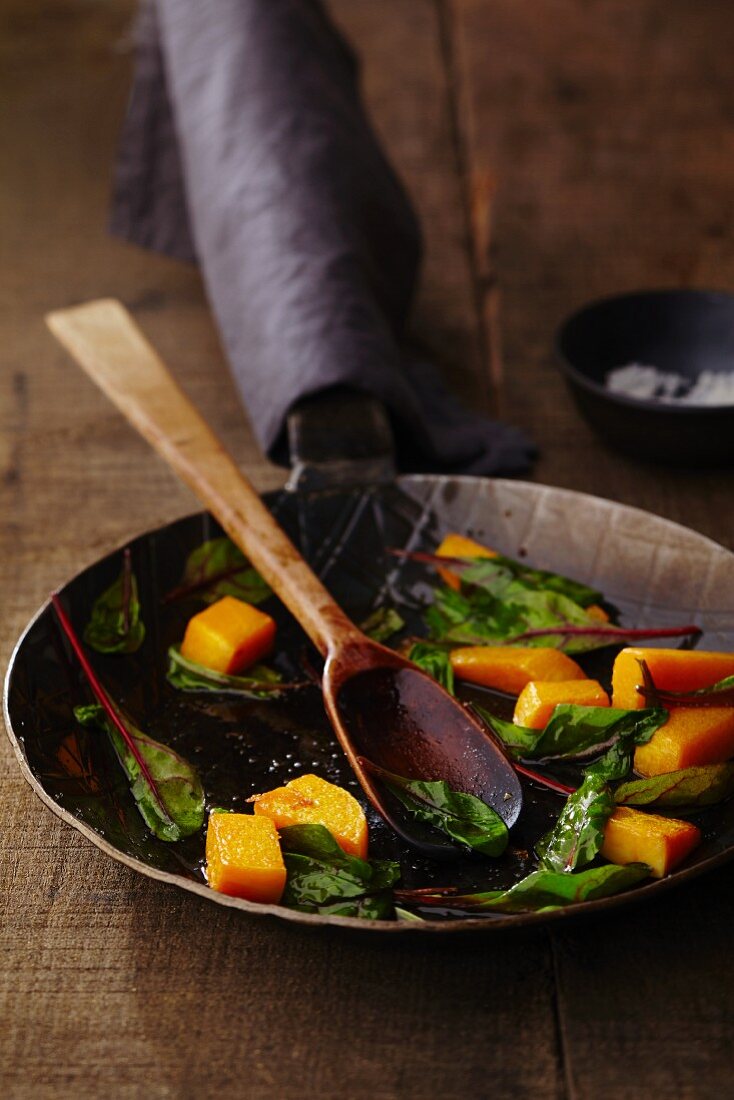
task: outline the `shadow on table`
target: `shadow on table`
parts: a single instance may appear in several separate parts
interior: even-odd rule
[[[384,938],[332,929],[310,929],[246,915],[144,880],[140,885],[128,953],[137,960],[137,1037],[176,1096],[210,1095],[223,1087],[250,1098],[330,1097],[497,1096],[564,1097],[572,1079],[582,1095],[641,1097],[661,1081],[677,1091],[690,1078],[694,1097],[696,1077],[723,1047],[725,1020],[731,1022],[734,998],[720,968],[729,956],[734,870],[725,868],[655,901],[567,926],[563,931],[487,936],[406,937]],[[631,1068],[626,1056],[643,1061]]]

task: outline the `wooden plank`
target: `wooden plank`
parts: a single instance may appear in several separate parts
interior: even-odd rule
[[[646,286],[734,286],[734,231],[730,214],[734,180],[734,137],[727,121],[734,110],[734,81],[730,61],[734,39],[733,13],[720,3],[653,0],[545,0],[542,4],[509,0],[444,0],[452,35],[453,64],[459,84],[463,144],[467,151],[467,190],[473,196],[493,180],[493,236],[484,274],[500,280],[505,371],[505,415],[532,434],[544,452],[535,476],[543,482],[593,492],[662,513],[731,545],[734,540],[729,476],[673,471],[628,460],[600,444],[577,412],[553,364],[553,334],[565,316],[591,298]]]
[[[114,863],[43,809],[23,782],[5,739],[0,737],[0,1016],[0,1082],[13,1098],[98,1097],[102,1092],[125,1098],[213,1095],[220,1090],[258,1100],[336,1095],[378,1100],[409,1095],[481,1096],[487,1093],[554,1099],[561,1096],[550,952],[545,938],[380,945],[360,937],[313,935],[272,922],[250,920],[131,873]],[[0,535],[1,647],[4,656],[37,604],[66,577],[131,535],[197,507],[193,500],[53,343],[41,323],[45,311],[104,294],[120,296],[260,489],[281,483],[282,474],[263,461],[244,422],[195,271],[110,241],[105,232],[109,166],[126,93],[132,0],[45,0],[30,11],[24,0],[7,0],[1,13],[0,140],[10,150],[0,182],[1,232],[14,266],[5,276],[3,370],[0,374],[0,452],[4,493]],[[429,254],[417,323],[447,360],[467,395],[475,392],[478,346],[436,15],[432,0],[341,0],[338,13],[366,57],[366,86],[378,122],[428,224]]]
[[[14,1097],[97,1096],[107,1088],[119,1097],[211,1095],[221,1088],[253,1099],[350,1096],[363,1100],[439,1094],[449,1097],[483,1095],[489,1078],[500,1095],[558,1096],[553,1053],[549,1060],[533,1046],[551,1005],[552,985],[543,942],[496,946],[458,942],[434,947],[416,944],[395,948],[344,936],[312,935],[274,923],[251,920],[130,874],[68,836],[62,826],[34,823],[26,811],[22,819],[30,842],[39,843],[55,858],[17,867],[12,918],[21,932],[3,934],[3,948],[11,948],[15,968],[4,980],[5,1057],[2,1081]],[[533,1059],[517,1054],[533,1048]],[[512,1003],[501,1005],[511,989]]]
[[[565,1051],[569,1098],[648,1100],[653,1095],[684,1100],[713,1100],[731,1092],[731,1022],[734,1015],[733,968],[731,957],[731,914],[734,903],[734,870],[730,865],[651,903],[603,918],[553,938],[556,955],[560,1028]]]
[[[95,6],[65,0],[43,4],[32,19],[22,2],[5,4],[3,45],[8,59],[2,70],[2,139],[12,151],[2,176],[3,243],[14,264],[4,283],[5,336],[2,404],[16,438],[15,475],[26,508],[36,507],[44,523],[24,525],[24,537],[53,555],[66,551],[55,580],[133,532],[197,507],[193,499],[149,453],[43,329],[43,312],[108,292],[117,294],[132,308],[193,397],[242,461],[253,465],[263,486],[282,483],[282,475],[263,461],[242,419],[195,270],[110,240],[106,232],[110,165],[125,101],[130,57],[128,31],[133,5],[120,0]],[[41,591],[51,584],[47,573]]]
[[[424,265],[412,322],[412,332],[445,371],[456,391],[474,408],[488,407],[488,386],[469,250],[469,239],[462,198],[462,183],[458,170],[449,82],[443,49],[441,23],[433,0],[331,0],[329,7],[341,28],[358,50],[363,66],[363,91],[374,124],[417,209],[425,241]]]
[[[667,515],[734,546],[730,474],[672,470],[639,464],[606,450],[583,424],[553,367],[551,349],[555,329],[566,314],[593,297],[643,286],[734,286],[734,229],[730,216],[734,179],[734,139],[728,121],[734,109],[734,78],[730,63],[734,32],[732,12],[717,3],[546,0],[542,5],[504,0],[448,0],[470,194],[490,176],[496,181],[494,232],[484,274],[501,277],[503,336],[507,360],[506,413],[536,437],[545,452],[536,474],[540,480],[613,497]],[[715,1097],[729,1092],[728,1026],[734,1014],[734,996],[728,974],[734,873],[727,868],[654,904],[553,936],[558,986],[559,1030],[569,1097]]]

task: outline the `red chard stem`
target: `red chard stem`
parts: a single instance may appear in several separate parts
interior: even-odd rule
[[[121,736],[132,755],[166,818],[170,820],[170,815],[161,797],[156,783],[134,739],[121,719],[119,714],[97,676],[84,652],[79,639],[61,603],[57,593],[51,595],[51,602],[58,621],[62,628],[79,662],[93,693],[109,719]]]
[[[514,761],[510,761],[512,765],[517,773],[560,794],[573,794],[576,788],[569,786],[542,774],[534,771]]]
[[[411,551],[400,548],[388,548],[388,552],[394,556],[421,563],[432,565],[438,568],[460,568],[467,569],[476,563],[465,558],[445,556],[423,551]]]
[[[247,569],[246,563],[239,562],[233,566],[229,566],[209,575],[174,588],[162,597],[161,601],[164,605],[192,595],[202,590],[212,587],[224,580],[228,580]]]

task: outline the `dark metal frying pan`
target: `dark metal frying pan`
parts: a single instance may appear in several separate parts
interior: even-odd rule
[[[393,557],[388,548],[432,549],[447,530],[462,531],[535,565],[564,572],[602,589],[629,626],[697,621],[705,629],[704,648],[734,649],[734,614],[734,578],[734,555],[700,535],[640,511],[579,494],[526,483],[463,477],[392,476],[390,433],[379,405],[353,395],[333,394],[305,404],[292,415],[289,426],[294,468],[288,487],[264,500],[340,604],[358,621],[388,599],[417,631],[431,578],[420,565]],[[45,804],[110,855],[143,873],[197,892],[220,904],[309,924],[334,924],[394,934],[502,929],[570,918],[653,895],[729,858],[734,852],[734,805],[727,803],[706,812],[704,844],[675,874],[626,894],[551,913],[468,918],[430,913],[425,923],[388,923],[315,916],[230,898],[208,890],[202,874],[203,839],[197,836],[173,845],[154,839],[145,829],[107,744],[77,728],[71,708],[87,698],[77,668],[70,663],[48,604],[28,625],[13,654],[6,682],[5,713],[9,734],[24,774]],[[220,530],[210,517],[199,513],[129,542],[149,631],[141,651],[125,658],[95,657],[96,665],[111,693],[149,728],[198,765],[211,805],[243,806],[246,797],[312,769],[357,791],[352,774],[326,722],[318,689],[308,689],[275,701],[180,695],[165,680],[166,652],[199,604],[161,601],[178,584],[187,553]],[[508,855],[498,862],[469,857],[449,866],[416,856],[373,814],[370,821],[373,855],[400,858],[406,887],[451,883],[464,888],[506,887],[532,868],[532,846],[559,808],[558,795],[527,785],[524,808]],[[90,566],[66,585],[62,592],[77,629],[82,629],[93,600],[119,572],[121,549]],[[307,640],[288,613],[276,606],[285,674],[294,677]]]

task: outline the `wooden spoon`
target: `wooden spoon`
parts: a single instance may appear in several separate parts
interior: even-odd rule
[[[47,315],[49,328],[92,379],[201,500],[280,597],[326,660],[323,682],[324,701],[332,726],[368,799],[403,839],[434,858],[456,854],[456,847],[433,842],[396,815],[360,758],[366,758],[383,769],[411,778],[446,781],[453,789],[474,794],[495,808],[509,826],[516,821],[523,800],[518,778],[501,751],[473,716],[428,675],[400,655],[371,640],[354,625],[311,570],[196,409],[186,397],[123,306],[116,300],[102,300]]]

